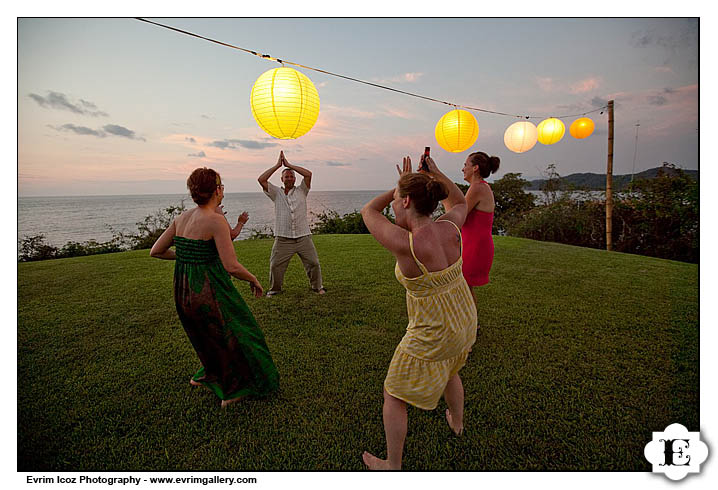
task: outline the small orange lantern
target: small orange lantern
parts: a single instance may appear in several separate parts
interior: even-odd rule
[[[589,118],[584,117],[576,120],[572,123],[569,129],[571,136],[577,139],[582,139],[587,137],[591,135],[595,129],[595,125],[593,121]]]

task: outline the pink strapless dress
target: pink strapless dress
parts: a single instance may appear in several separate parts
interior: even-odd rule
[[[461,230],[462,244],[463,274],[469,286],[481,286],[489,283],[489,273],[492,265],[494,254],[494,245],[492,235],[492,228],[494,213],[485,212],[474,209],[468,215]]]

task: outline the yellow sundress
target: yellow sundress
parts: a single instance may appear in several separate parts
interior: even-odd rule
[[[462,273],[462,262],[461,255],[455,263],[440,271],[429,272],[414,254],[413,239],[410,231],[409,238],[411,253],[422,274],[415,278],[408,278],[403,275],[397,262],[395,269],[396,278],[406,289],[407,312],[409,321],[405,335],[395,350],[384,384],[386,391],[393,396],[419,408],[429,410],[436,407],[450,378],[462,368],[476,339],[477,327],[477,310],[469,287]],[[442,220],[451,223],[460,231],[452,221]]]

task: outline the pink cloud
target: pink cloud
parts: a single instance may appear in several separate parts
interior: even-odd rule
[[[555,83],[553,79],[549,77],[537,77],[536,82],[540,89],[546,92],[550,92],[555,90]]]
[[[395,76],[386,78],[376,78],[372,79],[373,82],[378,83],[400,83],[404,82],[411,83],[418,81],[424,74],[420,72],[409,72]]]
[[[414,116],[410,113],[406,111],[400,109],[392,108],[387,108],[384,113],[389,116],[392,117],[396,117],[404,119],[414,119]]]
[[[599,88],[600,84],[600,80],[593,77],[592,77],[579,81],[571,85],[569,91],[573,94],[580,94],[590,92],[595,90]]]
[[[326,111],[332,114],[339,115],[343,117],[347,117],[367,119],[372,119],[376,117],[376,113],[346,106],[344,107],[337,106],[331,105],[325,105],[320,108],[322,112]]]

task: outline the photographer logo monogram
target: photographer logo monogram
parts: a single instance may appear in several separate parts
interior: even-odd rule
[[[699,473],[701,464],[706,460],[708,453],[707,445],[701,441],[699,432],[689,432],[682,424],[671,424],[662,432],[653,432],[653,440],[644,447],[644,454],[646,458],[653,466],[652,472],[664,473],[670,480],[681,480],[689,473]]]

